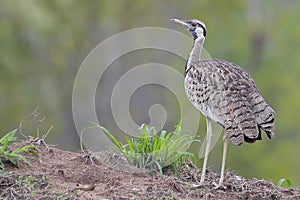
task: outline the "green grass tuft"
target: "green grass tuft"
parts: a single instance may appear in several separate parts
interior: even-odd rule
[[[283,187],[283,184],[286,183],[286,186],[289,188],[293,187],[292,186],[291,181],[288,179],[283,178],[279,180],[276,185],[280,187]]]
[[[37,149],[37,147],[32,145],[25,146],[20,148],[16,148],[12,150],[9,149],[9,146],[14,143],[18,141],[18,140],[15,136],[17,129],[16,129],[12,131],[3,136],[0,140],[0,173],[5,173],[5,165],[4,163],[8,161],[9,162],[17,166],[20,160],[31,166],[33,165],[25,158],[25,157],[20,154],[23,152],[30,152],[34,155],[36,156],[38,155],[34,152],[30,150],[35,149]]]
[[[140,133],[140,137],[135,138],[126,136],[126,144],[124,144],[119,141],[105,128],[99,125],[92,126],[87,128],[93,128],[97,127],[104,131],[106,135],[110,138],[115,145],[118,151],[128,160],[130,164],[146,170],[150,172],[157,172],[162,175],[163,173],[163,168],[171,166],[174,170],[178,166],[182,166],[186,157],[191,157],[195,156],[190,152],[186,151],[192,142],[198,141],[193,136],[187,135],[183,135],[181,126],[182,122],[181,120],[175,127],[174,131],[168,133],[164,130],[158,133],[155,128],[150,126],[146,124],[142,124],[139,129]]]

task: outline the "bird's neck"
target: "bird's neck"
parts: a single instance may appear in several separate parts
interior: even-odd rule
[[[194,40],[194,42],[193,47],[190,53],[189,57],[187,61],[185,72],[186,73],[187,73],[190,67],[194,64],[200,61],[201,57],[201,53],[203,46],[205,38],[203,37],[199,37]]]

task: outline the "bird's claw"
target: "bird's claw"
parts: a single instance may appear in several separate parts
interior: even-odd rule
[[[192,184],[192,186],[190,187],[195,188],[199,188],[204,187],[204,184]]]
[[[213,186],[215,186],[213,188],[217,190],[220,189],[221,190],[225,190],[227,187],[222,183],[216,184],[218,183],[213,182]]]

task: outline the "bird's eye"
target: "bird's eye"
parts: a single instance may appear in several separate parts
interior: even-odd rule
[[[191,25],[192,27],[196,27],[198,25],[194,22],[192,22]]]

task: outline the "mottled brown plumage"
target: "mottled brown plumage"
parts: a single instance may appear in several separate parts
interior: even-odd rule
[[[241,145],[244,141],[251,143],[261,139],[261,134],[260,129],[264,130],[270,138],[274,136],[274,111],[265,101],[259,92],[252,78],[243,70],[238,66],[233,63],[224,60],[216,59],[211,60],[203,60],[191,65],[185,76],[185,80],[184,84],[187,95],[192,104],[204,114],[220,124],[225,128],[225,133],[234,145]]]
[[[253,80],[242,68],[235,64],[224,60],[219,59],[201,60],[201,53],[206,35],[206,27],[204,23],[198,20],[185,20],[171,19],[175,22],[184,26],[194,38],[194,44],[186,65],[184,84],[187,95],[192,104],[206,116],[207,128],[206,145],[201,178],[200,185],[204,185],[206,167],[211,143],[212,134],[211,120],[215,121],[225,128],[224,138],[224,145],[221,172],[219,183],[217,187],[223,187],[224,171],[227,152],[228,140],[230,139],[234,145],[240,145],[246,142],[251,143],[262,139],[260,130],[264,130],[270,139],[275,135],[274,130],[274,122],[275,118],[273,109],[267,104],[259,92]]]

